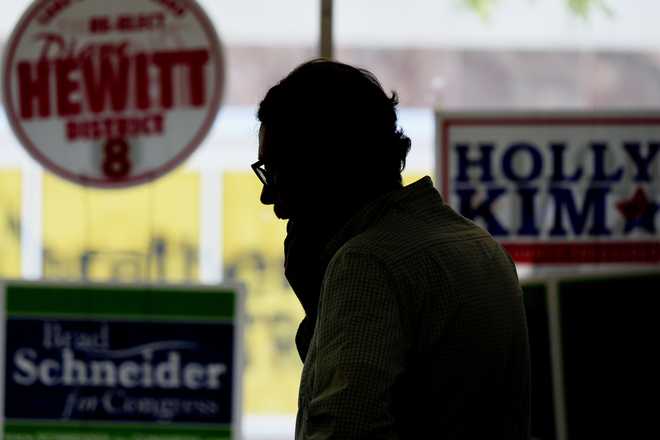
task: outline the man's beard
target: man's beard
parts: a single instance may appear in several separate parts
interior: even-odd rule
[[[273,206],[273,210],[275,215],[278,219],[287,220],[290,218],[288,211],[279,204],[275,203]]]
[[[285,276],[305,311],[305,316],[299,327],[296,337],[296,344],[300,357],[304,361],[308,350],[316,319],[322,281],[325,272],[325,268],[321,260],[321,255],[325,246],[325,242],[318,231],[314,231],[314,225],[306,222],[299,223],[292,219],[287,222],[287,235],[284,243],[285,263]]]
[[[321,267],[321,252],[325,245],[320,239],[318,232],[315,232],[313,226],[290,219],[287,224],[287,235],[284,242],[285,265],[285,275],[291,286],[298,297],[307,315],[315,313],[324,270]]]

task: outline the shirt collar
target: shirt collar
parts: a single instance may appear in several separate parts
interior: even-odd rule
[[[438,192],[434,188],[430,176],[426,176],[402,188],[386,193],[370,202],[362,208],[354,215],[350,219],[329,242],[322,254],[322,260],[327,264],[342,245],[352,238],[363,232],[380,219],[395,205],[410,203],[415,200],[427,198],[433,193],[439,197]]]

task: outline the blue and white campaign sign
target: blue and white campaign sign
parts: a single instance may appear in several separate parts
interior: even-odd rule
[[[660,258],[660,113],[445,113],[437,113],[437,179],[446,202],[463,215],[481,225],[503,244],[516,262],[537,264],[624,263],[658,264]]]
[[[240,365],[240,296],[230,288],[112,286],[92,284],[8,283],[0,286],[0,298],[4,303],[4,334],[3,439],[8,440],[91,438],[114,440],[148,438],[153,440],[179,438],[202,440],[239,439],[240,387],[241,376]]]

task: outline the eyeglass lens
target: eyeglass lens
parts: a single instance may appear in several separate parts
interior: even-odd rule
[[[267,174],[264,166],[262,165],[258,167],[256,167],[256,169],[258,176],[264,185],[268,183]]]

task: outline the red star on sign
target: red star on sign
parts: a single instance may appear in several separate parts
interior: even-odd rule
[[[625,219],[624,233],[627,233],[637,228],[642,228],[652,234],[656,234],[655,219],[655,215],[660,209],[660,205],[650,200],[640,186],[635,192],[631,198],[627,200],[623,200],[617,203],[617,208]]]
[[[626,220],[633,220],[641,217],[649,207],[649,200],[644,190],[640,186],[630,199],[618,202],[616,206]]]

